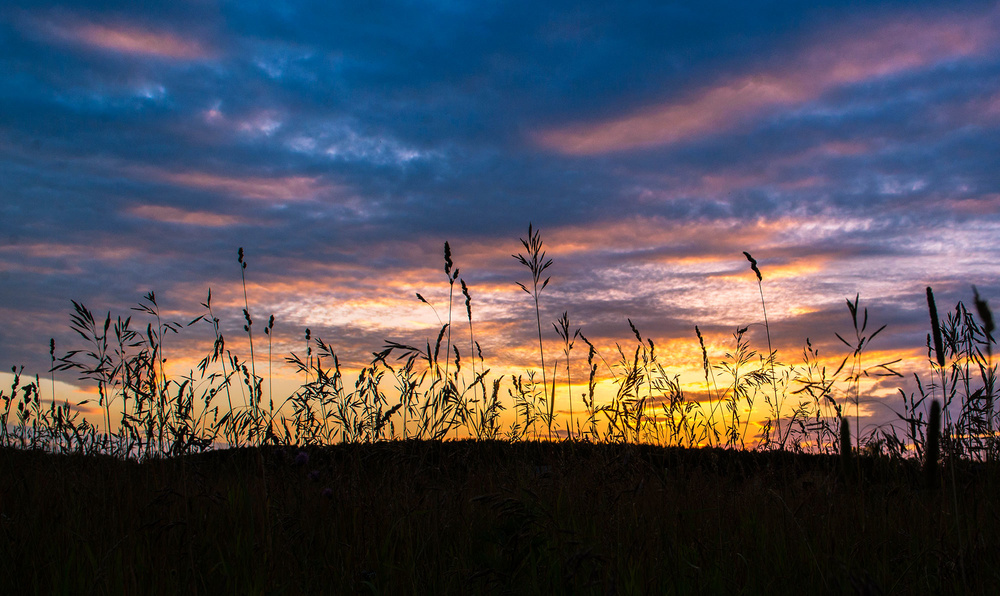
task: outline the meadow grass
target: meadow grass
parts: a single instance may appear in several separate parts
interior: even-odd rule
[[[990,306],[974,292],[979,321],[960,303],[942,319],[927,288],[931,328],[927,340],[930,380],[916,378],[917,392],[902,394],[897,423],[861,432],[862,378],[897,375],[893,363],[868,364],[865,352],[885,326],[872,331],[859,297],[846,301],[854,332],[840,365],[828,370],[808,339],[800,365],[779,364],[766,322],[765,275],[747,252],[758,286],[768,339],[766,355],[751,348],[746,326],[735,329],[731,349],[713,363],[698,327],[707,400],[693,400],[650,340],[628,319],[634,341],[617,343],[611,361],[564,315],[553,324],[565,358],[546,373],[539,301],[550,265],[539,231],[531,227],[516,260],[531,271],[532,284],[518,284],[534,305],[542,372],[492,377],[475,334],[472,295],[446,242],[447,320],[424,346],[387,341],[352,382],[345,379],[335,348],[305,329],[305,351],[287,358],[304,383],[277,404],[271,386],[273,315],[266,325],[268,367],[257,366],[244,250],[238,250],[249,361],[230,348],[208,292],[201,314],[185,325],[163,320],[152,291],[134,310],[149,319],[144,329],[130,317],[99,317],[75,301],[70,327],[86,344],[59,357],[50,341],[52,400],[41,399],[41,380],[16,367],[11,388],[0,391],[0,457],[7,482],[0,495],[0,527],[4,536],[3,579],[21,593],[221,592],[234,593],[853,593],[985,592],[998,578],[996,495],[995,374]],[[189,374],[171,378],[165,367],[165,338],[206,323],[212,327],[212,348]],[[564,364],[569,408],[573,347],[577,337],[587,345],[584,411],[558,428],[557,372]],[[96,386],[102,424],[92,423],[55,394],[55,371],[71,371]],[[468,354],[452,337],[454,285],[462,287],[469,331]],[[603,404],[594,397],[599,371],[615,380],[615,393]],[[757,432],[750,422],[763,401],[765,420]]]
[[[694,327],[703,354],[704,398],[692,399],[658,353],[656,344],[627,319],[635,344],[616,343],[612,364],[570,320],[568,310],[553,324],[565,358],[546,371],[539,300],[550,279],[542,275],[550,266],[539,231],[530,226],[524,253],[513,256],[532,273],[531,285],[517,283],[531,298],[538,332],[540,367],[521,374],[492,377],[475,334],[471,293],[445,242],[444,269],[448,285],[447,320],[442,320],[435,341],[416,346],[388,339],[351,383],[345,379],[335,348],[306,330],[306,353],[285,358],[305,380],[297,391],[276,402],[270,371],[265,379],[257,369],[272,371],[273,314],[266,325],[267,367],[258,367],[246,280],[247,260],[242,249],[238,252],[243,298],[243,326],[250,359],[242,359],[223,335],[209,292],[201,314],[185,325],[162,319],[153,291],[134,309],[150,319],[144,330],[129,317],[99,319],[84,305],[74,301],[70,327],[87,345],[58,357],[50,341],[51,372],[74,371],[80,380],[96,384],[102,424],[84,421],[70,403],[59,404],[54,395],[46,409],[39,404],[40,380],[22,382],[20,368],[10,391],[0,391],[3,408],[0,444],[42,447],[61,452],[99,453],[134,458],[177,455],[221,446],[302,445],[456,437],[520,440],[540,438],[537,422],[544,424],[545,439],[568,438],[598,442],[646,442],[668,445],[837,452],[840,421],[854,405],[855,445],[900,457],[923,457],[927,410],[933,398],[943,405],[942,453],[948,457],[992,458],[996,451],[995,373],[989,331],[961,303],[941,321],[928,287],[932,329],[928,342],[931,381],[918,383],[918,393],[903,394],[899,423],[859,432],[863,378],[898,375],[891,363],[869,364],[865,353],[885,326],[869,332],[869,313],[857,297],[846,301],[855,337],[836,336],[849,350],[835,370],[826,370],[808,339],[801,365],[781,364],[771,344],[761,270],[751,254],[745,252],[757,281],[769,344],[765,354],[751,347],[747,326],[739,326],[721,360],[711,361],[700,328]],[[213,347],[189,374],[171,379],[164,365],[166,338],[205,322],[212,326]],[[572,413],[572,350],[578,337],[587,344],[588,386],[581,420],[572,414],[560,430],[556,403],[559,367],[563,366],[566,402]],[[468,351],[453,340],[455,282],[460,282],[469,330]],[[614,395],[598,404],[594,394],[599,373],[615,382]],[[990,317],[989,306],[975,294],[980,317]],[[502,411],[513,409],[514,420],[502,426]],[[416,298],[438,312],[419,292]]]

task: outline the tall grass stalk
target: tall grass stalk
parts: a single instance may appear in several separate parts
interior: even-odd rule
[[[272,350],[273,329],[275,321],[274,315],[272,313],[264,330],[268,340],[268,382],[269,404],[269,418],[273,417],[274,410],[273,389]],[[267,433],[269,437],[273,433],[269,422]]]
[[[709,362],[708,354],[704,339],[699,327],[696,324],[695,329],[702,355],[702,363],[705,379],[706,392],[710,406],[710,410],[707,419],[707,429],[709,434],[707,434],[707,446],[717,446],[721,443],[721,438],[716,425],[715,418],[716,413],[722,402],[719,396],[718,387]]]
[[[942,329],[932,289],[929,285],[926,289],[926,296],[931,324],[935,361],[937,365],[937,372],[940,377],[940,384],[945,420],[944,424],[946,438],[948,434],[947,428],[950,428],[950,422],[949,407],[952,401],[949,394],[945,368],[946,360],[945,350]]]
[[[588,346],[587,369],[589,374],[588,379],[588,387],[587,392],[582,395],[582,399],[584,406],[587,410],[587,418],[581,430],[581,436],[589,438],[596,441],[597,437],[596,420],[596,409],[594,396],[596,387],[596,381],[597,365],[594,359],[596,355],[596,348],[581,332],[580,337]]]
[[[543,394],[546,394],[548,417],[547,423],[549,439],[552,437],[551,426],[554,413],[554,387],[552,396],[548,396],[548,388],[541,327],[539,300],[540,294],[548,284],[551,278],[547,276],[542,282],[541,278],[544,271],[552,265],[552,259],[547,259],[539,232],[529,223],[528,237],[519,239],[525,249],[525,254],[512,255],[517,261],[529,269],[532,276],[531,291],[522,282],[516,282],[519,287],[533,298],[536,317],[537,333],[542,375]]]
[[[553,326],[556,332],[563,341],[563,352],[566,359],[567,391],[567,395],[569,406],[569,423],[567,427],[567,438],[573,438],[573,429],[575,422],[573,411],[572,398],[572,385],[570,369],[570,354],[573,348],[575,340],[580,334],[579,327],[572,335],[570,332],[571,325],[568,315],[568,311],[564,311],[562,317]]]
[[[477,376],[476,358],[478,353],[481,366],[485,366],[482,356],[482,352],[475,340],[472,312],[472,300],[470,292],[464,279],[460,279],[460,284],[462,293],[465,299],[465,303],[470,336],[470,353],[472,373],[474,378],[473,389],[473,403],[478,403],[478,398],[476,388],[477,385],[483,385],[483,410],[487,409],[485,384],[482,381],[481,376]],[[481,412],[472,413],[473,418]]]
[[[454,289],[454,284],[459,275],[459,271],[456,267],[452,273],[454,265],[452,258],[452,253],[448,241],[444,242],[444,259],[445,263],[444,268],[449,285],[448,306],[447,341],[445,353],[446,354],[445,365],[445,378],[449,378],[449,365],[451,350],[452,309]]]
[[[215,316],[212,306],[212,293],[209,287],[206,301],[200,304],[207,312],[207,320],[204,314],[191,321],[188,325],[190,326],[204,319],[213,327],[214,339],[212,352],[200,361],[198,367],[203,378],[211,365],[218,362],[222,370],[222,377],[221,387],[226,393],[228,409],[226,415],[230,415],[234,411],[231,392],[231,374],[226,367],[227,360],[224,356],[226,352],[225,340],[220,330],[220,319]],[[230,445],[237,446],[238,440],[234,423],[223,424],[223,435]],[[216,378],[213,373],[211,379]]]
[[[762,286],[762,275],[757,262],[748,251],[743,252],[758,280],[758,288],[760,296],[768,348],[768,356],[767,360],[770,361],[772,394],[774,400],[773,409],[773,416],[777,423],[777,432],[779,441],[779,448],[784,451],[787,436],[782,433],[781,414],[782,405],[777,388],[777,378],[775,374],[775,362],[776,354],[773,348],[770,334],[769,325],[766,312],[766,304],[763,293]]]
[[[856,295],[854,302],[847,300],[847,306],[851,314],[854,334],[854,343],[850,342],[842,337],[839,333],[835,334],[839,340],[852,350],[851,354],[845,358],[838,370],[842,370],[847,362],[851,362],[847,377],[850,388],[848,399],[854,402],[855,407],[856,437],[856,447],[860,453],[862,431],[860,421],[861,382],[862,377],[887,374],[901,376],[889,367],[897,361],[879,365],[885,372],[872,373],[863,367],[863,354],[865,349],[878,334],[885,329],[886,325],[880,327],[870,335],[866,335],[868,320],[868,311],[867,307],[862,310],[863,316],[859,326],[859,295]],[[853,400],[849,394],[853,392]]]
[[[994,400],[995,378],[994,369],[992,361],[992,345],[994,341],[993,333],[996,328],[992,312],[987,301],[980,296],[977,288],[973,285],[974,302],[982,323],[987,354],[987,368],[989,372],[985,394],[987,403],[986,412],[988,436],[992,439],[994,435]],[[988,453],[988,457],[992,458],[994,454],[992,448]]]
[[[55,342],[54,338],[50,338],[50,347],[49,351],[50,355],[50,368],[51,396],[52,402],[56,403],[56,396],[54,375],[54,371],[56,363],[55,352]]]
[[[171,418],[168,403],[168,379],[165,367],[166,359],[163,346],[167,332],[178,333],[181,325],[171,322],[164,323],[161,318],[159,309],[154,291],[149,291],[138,305],[131,309],[150,316],[156,320],[156,328],[151,323],[147,325],[146,336],[147,343],[151,350],[152,362],[153,389],[158,404],[157,413],[160,418],[158,424],[159,431],[158,440],[162,444],[166,439],[165,432],[168,425],[178,421]],[[127,342],[122,334],[121,321],[114,326],[119,347],[122,351],[119,357],[119,362],[127,361],[124,352]],[[110,434],[110,425],[107,430]]]
[[[244,256],[244,250],[241,246],[238,250],[238,262],[240,266],[242,288],[244,297],[244,307],[243,312],[245,321],[244,330],[248,336],[250,356],[250,375],[246,382],[250,396],[251,420],[251,430],[253,435],[257,434],[260,415],[259,409],[260,393],[260,384],[255,369],[255,360],[253,336],[253,322],[250,312],[245,274],[247,266]],[[253,436],[250,441],[253,442]]]
[[[936,399],[932,401],[928,423],[927,437],[923,469],[925,480],[925,484],[928,489],[936,489],[940,484],[938,476],[938,465],[940,454],[941,416],[941,402]]]
[[[447,340],[445,352],[445,361],[444,386],[445,390],[444,399],[453,398],[456,402],[454,410],[454,417],[465,417],[466,403],[459,401],[457,389],[452,390],[457,384],[452,382],[449,372],[452,349],[452,334],[454,285],[459,276],[459,269],[454,266],[450,244],[446,241],[444,245],[444,269],[449,285],[448,306]],[[456,366],[456,378],[460,364],[460,356],[457,347],[454,347]],[[458,435],[458,424],[453,423],[457,439]]]

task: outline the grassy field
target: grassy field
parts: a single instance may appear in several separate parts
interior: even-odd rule
[[[244,281],[243,337],[230,341],[208,295],[201,314],[186,324],[163,320],[152,291],[134,308],[145,324],[128,317],[98,317],[76,301],[70,325],[84,345],[59,355],[51,341],[49,378],[15,372],[10,390],[0,390],[0,580],[6,592],[22,594],[154,593],[255,594],[350,593],[423,594],[803,594],[993,593],[1000,577],[1000,508],[996,507],[1000,450],[992,312],[976,292],[974,313],[960,303],[940,317],[929,287],[928,374],[901,397],[896,423],[857,432],[866,378],[898,375],[891,363],[870,362],[866,352],[878,333],[858,297],[845,301],[854,332],[838,337],[847,350],[838,366],[825,365],[808,341],[801,364],[782,363],[771,345],[762,272],[753,256],[744,252],[758,287],[767,350],[754,350],[741,326],[723,357],[711,356],[698,326],[705,388],[692,397],[649,339],[629,320],[632,336],[608,356],[572,325],[567,311],[553,324],[559,343],[546,349],[540,305],[550,265],[538,232],[530,227],[517,259],[532,276],[520,286],[534,305],[539,366],[520,375],[493,376],[476,338],[471,295],[445,242],[444,265],[449,297],[436,338],[418,346],[388,340],[353,380],[346,379],[334,347],[305,330],[304,351],[287,357],[303,384],[283,401],[270,398],[273,318],[255,326],[245,284],[247,261],[241,248],[237,258]],[[164,339],[192,325],[209,325],[215,340],[194,371],[172,377],[165,365]],[[96,388],[99,423],[82,417],[80,407],[55,397],[55,372],[72,372]],[[599,377],[614,383],[615,395],[598,401],[594,388]],[[567,394],[579,390],[575,414]]]
[[[0,450],[3,487],[0,491],[0,579],[8,593],[31,594],[299,594],[303,593],[468,594],[855,594],[992,593],[1000,579],[1000,526],[995,469],[978,463],[943,467],[930,490],[915,462],[872,457],[848,460],[825,455],[570,442],[398,441],[296,449],[276,447],[230,449],[140,463],[107,457],[60,455],[15,449]]]

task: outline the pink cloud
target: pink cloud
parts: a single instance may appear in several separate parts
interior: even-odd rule
[[[88,244],[85,248],[78,245],[53,242],[16,245],[0,248],[0,254],[9,254],[31,258],[59,259],[83,257],[104,260],[115,260],[119,261],[135,259],[141,254],[140,249],[119,244],[101,245]]]
[[[656,106],[628,116],[594,124],[590,123],[542,133],[539,140],[543,146],[565,153],[587,155],[635,148],[670,144],[729,126],[738,119],[767,107],[798,102],[806,98],[804,93],[781,78],[748,76],[726,82],[700,92],[685,100]]]
[[[72,43],[81,44],[123,54],[153,56],[165,58],[187,60],[205,59],[211,56],[212,52],[199,41],[167,31],[160,31],[118,21],[110,23],[98,23],[85,21],[75,17],[57,16],[53,18],[44,18],[29,17],[25,19],[29,26],[46,37]]]
[[[867,26],[828,30],[817,36],[796,56],[785,62],[753,72],[736,73],[678,99],[605,121],[583,123],[541,132],[535,139],[544,147],[567,154],[586,155],[666,145],[728,129],[739,123],[772,110],[813,100],[833,88],[928,66],[949,60],[985,53],[996,43],[995,19],[970,17],[938,20],[899,19],[887,22],[868,22]]]
[[[244,221],[237,217],[201,211],[189,211],[172,207],[151,205],[140,205],[129,210],[130,214],[139,218],[161,222],[209,227],[223,227],[240,223]]]
[[[153,178],[186,187],[220,192],[233,196],[250,199],[282,201],[310,200],[331,189],[329,185],[320,183],[317,177],[289,176],[272,178],[262,177],[251,177],[239,178],[194,171],[180,172],[155,171],[149,175]]]
[[[207,57],[208,54],[197,40],[185,39],[170,33],[157,32],[135,28],[117,28],[95,24],[86,24],[74,31],[78,39],[91,45],[114,51],[131,54],[146,54],[177,59],[197,59]]]

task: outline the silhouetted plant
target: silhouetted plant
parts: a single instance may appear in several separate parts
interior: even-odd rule
[[[715,415],[722,402],[709,360],[708,353],[703,336],[699,327],[696,324],[695,329],[702,355],[702,366],[705,378],[706,393],[710,405],[710,409],[707,419],[707,433],[706,438],[708,446],[717,446],[721,444],[722,440],[715,419]]]
[[[270,443],[297,445],[379,441],[400,438],[441,439],[447,436],[516,440],[539,437],[534,428],[540,419],[552,437],[552,426],[560,423],[555,405],[556,371],[565,364],[568,407],[567,437],[598,442],[646,442],[678,446],[778,447],[831,453],[838,450],[839,426],[849,417],[845,403],[855,405],[855,453],[884,453],[926,461],[931,447],[925,407],[941,393],[940,458],[992,458],[996,452],[994,398],[996,370],[991,360],[992,312],[974,287],[978,320],[960,303],[943,320],[938,317],[931,290],[926,293],[933,326],[926,342],[935,381],[929,384],[916,377],[917,392],[904,393],[900,423],[865,432],[859,421],[867,379],[895,375],[892,362],[867,367],[861,356],[885,325],[869,333],[867,309],[847,299],[854,329],[852,342],[836,335],[850,350],[835,370],[827,370],[808,338],[801,366],[780,367],[770,343],[766,356],[752,349],[745,325],[732,334],[736,344],[713,362],[700,327],[696,327],[705,381],[705,399],[689,400],[678,375],[661,362],[657,344],[627,319],[637,344],[627,347],[616,343],[617,363],[612,367],[592,342],[571,324],[567,311],[554,323],[566,361],[555,360],[549,384],[540,329],[540,295],[550,280],[542,274],[550,265],[538,232],[530,224],[528,238],[520,240],[527,253],[514,256],[532,271],[532,284],[518,284],[534,301],[542,371],[491,379],[473,325],[471,290],[454,265],[449,243],[445,244],[445,271],[449,284],[449,316],[436,331],[436,341],[412,344],[389,341],[359,371],[352,384],[346,381],[335,349],[306,330],[304,355],[287,358],[305,383],[278,404],[273,393],[273,314],[263,332],[268,336],[268,408],[261,408],[263,379],[255,374],[251,311],[245,277],[246,260],[240,250],[244,329],[250,341],[248,361],[229,349],[212,306],[212,291],[202,305],[206,312],[187,325],[204,320],[212,326],[213,345],[189,374],[167,372],[164,337],[182,331],[182,325],[161,320],[156,294],[148,293],[134,310],[150,318],[145,326],[110,314],[99,320],[83,305],[75,302],[70,328],[88,344],[57,359],[54,340],[50,340],[52,399],[47,405],[39,394],[39,380],[23,384],[17,368],[11,394],[1,393],[3,416],[0,443],[62,451],[99,452],[123,457],[150,458],[215,448]],[[95,383],[101,421],[95,425],[80,419],[80,406],[56,402],[54,373],[73,370],[83,380]],[[588,384],[581,394],[585,419],[576,420],[571,353],[577,336],[587,343]],[[469,327],[469,354],[465,359],[451,337],[454,282],[460,281]],[[616,389],[607,402],[598,404],[599,359]],[[759,430],[750,428],[760,420],[760,396],[768,403],[770,416]],[[243,404],[234,403],[230,388],[235,376],[244,392]],[[504,429],[500,416],[507,403],[514,409],[514,421]],[[758,283],[764,310],[761,269],[747,252]],[[784,401],[795,394],[801,398],[793,409]],[[419,292],[416,298],[435,309]],[[800,386],[791,392],[789,378]]]
[[[731,448],[745,448],[746,444],[745,440],[758,390],[773,380],[769,359],[761,359],[755,369],[749,365],[756,360],[757,352],[751,349],[746,335],[747,327],[740,327],[733,335],[735,342],[735,349],[726,353],[724,361],[716,365],[716,369],[727,375],[733,381],[721,392],[720,397],[729,411],[730,421],[727,430],[727,446]],[[746,403],[746,416],[742,415],[741,403]]]
[[[845,416],[840,416],[839,439],[839,450],[841,462],[841,472],[845,480],[849,480],[852,477],[854,468],[852,454],[851,435],[849,419]]]
[[[245,322],[244,329],[248,337],[250,357],[250,367],[248,371],[244,363],[242,367],[244,383],[249,393],[249,417],[248,426],[250,434],[249,441],[253,444],[260,444],[262,440],[260,401],[262,396],[261,378],[257,376],[255,368],[255,357],[253,335],[253,320],[251,316],[246,283],[246,273],[247,263],[244,256],[244,250],[241,246],[238,250],[238,262],[241,267],[241,279],[244,301],[243,313]]]
[[[769,381],[772,387],[772,396],[765,395],[765,399],[770,407],[771,411],[771,418],[765,424],[764,440],[770,442],[770,427],[771,421],[775,421],[777,425],[778,445],[780,449],[784,449],[788,434],[782,434],[781,419],[782,400],[779,395],[775,370],[776,353],[772,346],[770,332],[762,286],[762,275],[757,262],[748,251],[742,252],[749,262],[752,270],[756,274],[761,302],[768,348],[768,353],[766,360],[770,366],[770,377]],[[790,422],[788,427],[790,431]]]
[[[937,400],[933,400],[931,404],[928,426],[926,447],[923,466],[926,488],[931,489],[936,488],[939,483],[937,470],[940,453],[941,411],[941,403]]]
[[[543,394],[546,398],[548,434],[551,440],[551,424],[554,417],[554,386],[552,395],[549,397],[543,346],[539,300],[540,294],[548,284],[551,278],[547,277],[542,281],[542,273],[552,265],[552,259],[547,259],[539,233],[529,222],[528,239],[520,239],[526,254],[511,255],[519,262],[530,270],[532,277],[531,287],[530,291],[522,282],[515,282],[522,290],[532,296],[535,309],[540,358],[543,381]]]
[[[584,334],[580,333],[579,336],[588,346],[587,366],[588,372],[588,391],[582,395],[582,400],[587,411],[587,417],[584,423],[580,428],[582,436],[586,437],[593,441],[598,440],[597,421],[597,407],[595,401],[595,393],[597,381],[596,377],[598,367],[594,359],[598,354],[595,346],[588,339]]]
[[[567,395],[569,406],[569,415],[570,421],[567,427],[567,437],[572,439],[573,433],[574,418],[572,406],[572,385],[570,369],[570,356],[575,340],[580,334],[579,327],[571,336],[570,329],[571,326],[569,321],[568,312],[564,312],[562,316],[553,326],[556,332],[563,341],[563,351],[566,359],[567,391]]]

